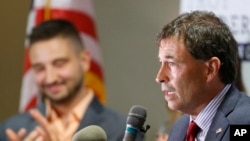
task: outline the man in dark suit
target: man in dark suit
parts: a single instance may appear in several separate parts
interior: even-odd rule
[[[156,80],[160,84],[169,108],[173,110],[178,110],[184,113],[175,123],[170,132],[168,141],[180,141],[189,140],[190,133],[187,133],[190,124],[197,129],[196,135],[191,135],[198,141],[229,141],[230,137],[230,130],[229,126],[235,124],[250,124],[250,98],[239,91],[233,84],[237,75],[238,57],[238,45],[227,25],[212,12],[200,11],[195,11],[182,14],[165,26],[159,34],[157,38],[159,49],[158,56],[160,64],[160,68],[157,75]]]
[[[103,105],[99,101],[95,95],[93,90],[84,84],[84,73],[89,70],[91,59],[89,52],[85,50],[78,32],[72,24],[63,20],[57,19],[43,22],[32,30],[32,34],[30,36],[30,42],[29,55],[33,72],[40,91],[43,98],[43,101],[35,108],[28,112],[17,115],[1,123],[0,128],[0,140],[5,141],[9,140],[14,141],[32,141],[36,140],[51,141],[70,141],[75,132],[89,125],[98,125],[106,131],[108,141],[121,141],[125,132],[126,120],[125,116],[118,113]]]

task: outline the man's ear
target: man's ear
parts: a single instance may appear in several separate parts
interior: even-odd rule
[[[82,65],[84,72],[88,71],[90,69],[91,61],[91,56],[90,52],[85,49],[85,50],[82,51],[80,55],[80,60],[81,58]]]
[[[219,70],[221,66],[221,62],[219,58],[217,57],[212,57],[210,60],[206,61],[206,65],[208,70],[207,73],[207,82],[211,82],[215,77],[219,75],[218,72],[219,74]]]

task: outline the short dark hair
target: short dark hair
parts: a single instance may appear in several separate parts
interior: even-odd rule
[[[188,13],[184,13],[179,16],[171,22],[164,26],[162,30],[157,37],[157,42],[159,46],[161,40],[169,37],[174,36],[183,41],[184,45],[194,58],[203,60],[207,61],[213,57],[218,57],[221,62],[221,66],[219,71],[219,75],[222,82],[226,84],[231,83],[235,80],[237,74],[238,62],[239,55],[238,52],[238,45],[229,28],[223,21],[212,12],[204,11],[193,11]]]
[[[62,36],[60,37],[65,37],[70,38],[76,41],[81,47],[81,49],[83,48],[83,44],[80,36],[79,33],[74,25],[70,22],[66,20],[60,19],[51,19],[53,20],[48,20],[41,23],[33,28],[31,33],[29,36],[29,44],[32,44],[39,41],[51,39],[52,38]]]

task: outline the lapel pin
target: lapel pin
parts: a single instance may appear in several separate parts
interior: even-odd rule
[[[220,134],[218,133],[222,132],[222,128],[218,128],[216,131],[216,134]]]

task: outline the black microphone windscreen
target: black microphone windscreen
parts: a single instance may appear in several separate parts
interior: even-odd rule
[[[145,108],[141,106],[137,105],[135,105],[130,109],[127,119],[127,124],[131,125],[136,128],[141,129],[143,126],[147,116],[147,112]]]
[[[123,141],[128,141],[143,140],[141,135],[142,135],[141,132],[142,130],[144,134],[144,130],[143,126],[146,119],[147,113],[146,109],[144,107],[137,105],[133,105],[128,114],[127,120],[126,123],[126,127],[125,134],[123,138]],[[140,136],[137,135],[139,135],[140,133]]]
[[[72,139],[72,141],[107,141],[107,136],[104,130],[100,127],[96,125],[92,125],[88,126],[82,129],[75,134],[74,135]]]

